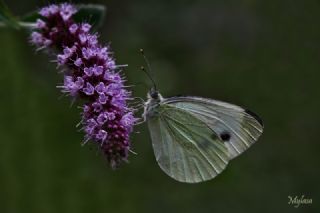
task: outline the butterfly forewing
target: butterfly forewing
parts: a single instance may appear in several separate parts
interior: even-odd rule
[[[251,146],[259,137],[263,131],[263,126],[261,120],[255,115],[238,106],[219,101],[197,97],[174,97],[172,98],[165,99],[163,103],[190,113],[208,125],[220,138],[228,149],[229,157],[231,159],[239,155]]]
[[[227,148],[216,133],[210,126],[193,114],[176,106],[167,104],[161,104],[155,109],[157,112],[157,116],[148,117],[148,124],[151,136],[156,159],[163,171],[170,176],[175,179],[182,182],[195,183],[211,179],[223,171],[227,164],[229,159]]]

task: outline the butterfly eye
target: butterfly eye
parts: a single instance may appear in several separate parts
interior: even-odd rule
[[[231,137],[230,133],[229,133],[225,131],[220,134],[220,138],[225,142],[229,141]]]

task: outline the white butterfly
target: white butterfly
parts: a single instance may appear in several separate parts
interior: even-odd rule
[[[257,140],[263,131],[263,125],[261,119],[253,113],[238,106],[231,104],[215,100],[191,96],[181,97],[163,98],[154,87],[148,94],[148,98],[144,108],[144,117],[147,121],[152,141],[155,156],[158,163],[162,170],[168,175],[178,181],[189,183],[195,183],[205,181],[214,178],[225,169],[229,161],[239,155],[251,146]]]

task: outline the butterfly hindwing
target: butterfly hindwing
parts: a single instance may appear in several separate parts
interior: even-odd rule
[[[162,103],[156,109],[158,115],[148,118],[148,124],[151,136],[156,159],[162,170],[171,177],[182,182],[195,183],[211,179],[223,171],[227,164],[229,159],[227,147],[223,143],[217,134],[212,130],[210,126],[193,114],[176,106]]]
[[[229,157],[231,159],[239,155],[251,146],[259,137],[263,131],[263,125],[260,118],[253,113],[235,105],[219,101],[197,97],[190,97],[174,97],[163,100],[163,103],[190,113],[208,125],[220,138],[228,149]]]

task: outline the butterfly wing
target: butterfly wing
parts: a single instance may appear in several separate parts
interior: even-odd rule
[[[164,103],[190,113],[208,125],[212,129],[214,130],[224,143],[228,149],[229,157],[231,159],[239,155],[251,146],[259,137],[263,131],[263,125],[261,119],[253,113],[238,106],[220,101],[198,97],[172,97],[164,100]]]
[[[213,130],[208,125],[193,114],[174,106],[170,106],[169,104],[159,104],[154,110],[153,116],[148,117],[148,125],[150,132],[154,151],[156,159],[159,165],[164,172],[171,177],[181,182],[193,183],[205,181],[213,178],[224,170],[229,160],[227,148]]]

